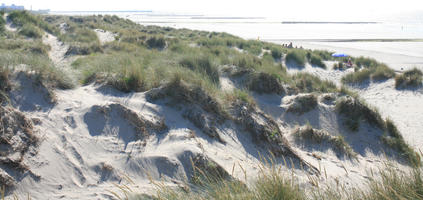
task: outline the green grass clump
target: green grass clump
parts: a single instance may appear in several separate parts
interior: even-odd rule
[[[386,167],[386,169],[380,172],[380,179],[371,179],[369,186],[370,192],[364,193],[363,199],[370,200],[380,200],[384,199],[388,200],[395,199],[408,199],[423,200],[423,174],[421,168],[413,169],[411,172],[407,173],[398,172],[398,170],[391,167]]]
[[[9,79],[10,69],[6,67],[4,67],[0,65],[0,104],[1,106],[4,102],[8,102],[9,101],[7,93],[11,89],[11,85]]]
[[[157,199],[164,200],[193,199],[204,199],[227,200],[272,200],[279,199],[300,200],[307,199],[305,191],[304,191],[293,177],[283,172],[280,168],[275,167],[268,170],[262,170],[257,178],[257,180],[253,182],[250,188],[240,181],[235,180],[215,182],[211,182],[207,183],[193,191],[187,192],[180,190],[175,190],[157,183],[158,187]]]
[[[282,50],[280,48],[274,47],[271,49],[271,54],[274,59],[276,60],[281,59],[282,55]]]
[[[0,49],[5,50],[13,51],[15,50],[29,53],[33,53],[38,54],[47,55],[49,50],[50,50],[50,46],[43,44],[42,41],[38,40],[29,40],[14,38],[12,39],[6,39],[0,40]]]
[[[0,35],[2,35],[5,31],[6,30],[5,27],[6,22],[3,17],[4,13],[3,11],[0,11]]]
[[[372,73],[371,70],[367,69],[363,69],[357,72],[351,73],[350,73],[341,78],[342,83],[347,84],[357,84],[362,83],[367,80],[371,80],[370,79]]]
[[[89,54],[102,52],[103,50],[98,37],[96,33],[92,29],[75,24],[70,20],[69,27],[64,34],[58,34],[58,39],[63,42],[67,43],[70,47],[66,53],[66,55],[89,55]]]
[[[250,105],[256,105],[256,103],[254,99],[248,92],[249,91],[239,89],[235,89],[230,93],[226,93],[225,95],[224,102],[228,105],[232,104],[233,102],[240,101],[248,103]]]
[[[354,58],[353,60],[357,67],[353,73],[350,73],[344,76],[341,81],[345,84],[357,84],[362,83],[366,81],[380,81],[392,78],[395,76],[395,72],[386,65],[382,63],[380,63],[373,59],[369,58],[360,57],[358,58]]]
[[[381,129],[384,129],[385,123],[381,117],[378,111],[374,108],[372,108],[357,98],[351,97],[344,97],[337,100],[336,103],[336,109],[339,113],[343,114],[346,118],[346,124],[350,130],[354,131],[358,131],[360,121],[367,121],[368,123]]]
[[[333,69],[336,70],[344,70],[346,66],[345,65],[343,62],[336,62],[335,64],[334,62]]]
[[[32,14],[26,11],[11,11],[7,17],[13,24],[19,27],[23,27],[24,25],[29,24],[36,26],[48,32],[53,34],[57,34],[59,32],[58,29],[46,22],[45,22],[41,16],[34,14]]]
[[[214,83],[219,84],[219,73],[217,67],[209,57],[205,56],[198,57],[196,56],[187,56],[180,60],[179,64],[184,67],[186,67],[194,71],[201,73],[205,75]]]
[[[399,75],[395,76],[395,86],[398,90],[400,88],[411,87],[417,87],[422,85],[422,79],[423,75],[422,71],[416,68],[413,68],[413,69],[405,71],[404,73]]]
[[[99,40],[96,33],[92,30],[88,28],[72,27],[65,32],[67,33],[61,34],[58,36],[59,40],[70,43],[93,43],[93,42],[97,43],[100,41]]]
[[[103,48],[102,47],[99,43],[95,42],[91,43],[72,43],[69,47],[69,48],[65,54],[66,55],[89,55],[95,53],[99,53],[103,52]]]
[[[369,80],[378,81],[385,80],[391,78],[395,76],[395,72],[391,69],[385,65],[377,65],[376,67],[372,68],[365,68],[352,73],[350,73],[342,77],[341,81],[345,84],[358,84],[362,83],[366,81],[371,81]]]
[[[296,140],[306,140],[306,142],[313,142],[318,144],[325,143],[331,144],[336,152],[339,152],[349,157],[349,158],[356,157],[356,154],[350,145],[347,143],[342,135],[334,136],[333,136],[326,132],[325,131],[313,129],[310,124],[306,124],[308,125],[301,127],[297,127],[293,133],[296,138]]]
[[[326,66],[321,57],[317,55],[313,54],[312,54],[309,60],[310,64],[321,68],[326,69]]]
[[[325,80],[322,80],[316,76],[306,73],[297,73],[291,76],[291,78],[292,82],[286,82],[289,84],[294,88],[298,90],[298,92],[304,92],[308,93],[313,92],[319,92],[324,93],[333,92],[337,92],[337,88],[335,84],[333,82]]]
[[[165,48],[166,44],[166,42],[164,38],[162,37],[152,37],[147,40],[146,41],[147,46],[150,48],[162,49]]]
[[[287,63],[293,62],[298,65],[300,66],[304,66],[306,61],[306,55],[305,51],[297,50],[292,50],[288,52],[285,58]]]
[[[262,93],[270,93],[281,94],[285,93],[285,91],[277,76],[278,75],[272,75],[268,73],[262,73],[253,73],[248,76],[247,85],[247,86],[249,90],[254,91],[261,94]]]
[[[240,40],[238,43],[238,48],[242,49],[253,55],[257,56],[261,54],[262,52],[263,46],[264,46],[262,42],[255,40]]]
[[[19,30],[19,34],[23,35],[30,38],[34,38],[38,39],[42,37],[43,35],[43,31],[37,27],[31,24],[24,24]]]
[[[377,81],[379,81],[389,79],[395,76],[395,74],[394,70],[391,69],[385,65],[378,65],[373,71],[371,75],[372,80]]]
[[[248,69],[252,69],[256,68],[262,64],[260,60],[256,57],[248,56],[250,55],[241,54],[237,54],[237,55],[233,57],[232,62],[229,63],[232,64],[241,68]]]
[[[74,87],[71,81],[65,73],[54,67],[47,55],[40,54],[34,53],[30,53],[23,51],[16,50],[12,51],[8,50],[0,50],[0,66],[3,66],[11,68],[21,64],[25,65],[29,71],[33,71],[44,84],[48,86],[63,89],[69,89]]]
[[[311,53],[312,54],[317,56],[324,60],[334,60],[335,58],[331,55],[334,53],[329,51],[323,50],[312,50]]]
[[[353,59],[353,60],[356,65],[360,67],[368,68],[372,68],[377,66],[381,63],[378,62],[374,59],[366,57],[361,57],[363,56],[356,58]]]
[[[294,112],[300,114],[302,114],[308,112],[312,110],[318,105],[317,96],[316,96],[313,94],[304,94],[306,95],[296,96],[292,103],[288,108],[287,111],[290,112]]]

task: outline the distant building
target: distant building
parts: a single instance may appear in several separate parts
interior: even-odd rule
[[[2,4],[0,7],[0,10],[24,10],[24,6],[20,6],[18,5],[12,4],[9,6],[8,6],[3,3]]]

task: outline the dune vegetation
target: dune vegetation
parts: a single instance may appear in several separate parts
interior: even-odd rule
[[[394,77],[395,76],[395,72],[390,68],[388,66],[373,59],[369,58],[361,57],[357,57],[359,58],[352,58],[353,61],[357,68],[355,71],[346,75],[342,78],[342,82],[345,84],[358,84],[362,83],[366,81],[383,81]]]
[[[386,163],[386,168],[372,173],[369,178],[369,181],[360,188],[347,189],[348,186],[341,184],[332,187],[318,186],[304,190],[294,175],[284,171],[280,168],[274,166],[272,160],[264,162],[259,173],[251,185],[247,187],[246,185],[239,181],[232,180],[213,181],[216,179],[204,179],[201,185],[196,185],[192,191],[170,188],[158,182],[153,183],[157,186],[157,193],[155,196],[135,195],[130,195],[126,197],[117,195],[118,198],[134,200],[139,199],[173,200],[186,199],[214,199],[219,200],[228,199],[239,200],[237,199],[260,200],[287,199],[298,200],[316,200],[325,199],[329,200],[346,199],[381,200],[408,199],[414,199],[419,200],[423,199],[423,173],[421,168],[417,168],[407,173],[397,171],[390,163]],[[122,188],[128,194],[132,194],[128,188]],[[309,182],[315,182],[311,177]]]
[[[414,68],[409,70],[408,70],[401,74],[395,76],[395,86],[397,89],[406,88],[415,88],[423,85],[422,80],[423,75],[422,71],[416,68]]]
[[[336,111],[346,119],[345,123],[351,131],[357,131],[362,123],[366,122],[386,133],[379,140],[398,153],[407,164],[416,168],[409,174],[403,174],[388,167],[380,171],[382,178],[371,178],[368,184],[369,190],[356,189],[335,191],[313,187],[306,189],[291,176],[274,166],[264,166],[254,183],[248,186],[241,181],[231,179],[215,180],[194,185],[189,192],[159,185],[157,196],[152,199],[317,199],[402,199],[406,198],[423,199],[420,157],[404,140],[392,121],[383,119],[379,113],[346,87],[339,87],[334,83],[308,73],[289,73],[284,63],[304,67],[307,62],[314,66],[326,69],[325,61],[330,60],[343,61],[331,57],[331,52],[300,49],[291,49],[275,44],[254,40],[247,40],[225,33],[199,31],[153,26],[143,26],[115,16],[44,16],[17,11],[9,13],[8,18],[18,29],[15,33],[4,31],[4,22],[0,21],[0,104],[6,103],[9,90],[10,78],[15,70],[22,70],[26,73],[35,75],[37,81],[52,90],[66,90],[91,84],[106,86],[125,93],[149,91],[149,97],[159,99],[165,91],[170,98],[179,100],[212,113],[210,119],[229,119],[238,124],[245,123],[254,129],[267,144],[288,145],[275,121],[260,111],[253,94],[298,95],[295,104],[287,110],[299,115],[316,108],[319,104],[317,96],[324,93],[332,93],[340,96],[336,103]],[[371,59],[361,57],[352,59],[361,69],[344,77],[341,81],[346,84],[361,83],[367,80],[379,81],[394,77],[394,71],[383,64]],[[355,156],[346,140],[341,136],[331,136],[309,127],[297,130],[296,135],[300,138],[330,143],[336,149],[351,157]],[[42,42],[44,34],[50,34],[69,47],[63,59],[72,57],[68,70],[55,65],[48,53],[52,47]],[[414,85],[421,82],[422,73],[414,70],[397,77],[399,85]],[[239,79],[239,87],[231,91],[223,90],[222,73],[234,79]],[[101,29],[114,34],[114,41],[102,42],[94,29]],[[192,118],[192,123],[208,131],[222,143],[213,131],[214,125],[206,126]],[[267,124],[263,125],[253,120],[258,117]],[[247,117],[245,111],[254,116],[244,120],[238,118]],[[183,90],[172,97],[172,90]],[[204,115],[200,115],[200,119],[204,118],[206,122],[211,121]],[[284,146],[283,151],[289,151],[291,146]],[[146,196],[138,197],[134,195],[133,199],[142,199]],[[310,93],[303,96],[299,93]]]

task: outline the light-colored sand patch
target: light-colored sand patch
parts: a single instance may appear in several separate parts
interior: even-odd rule
[[[182,117],[182,112],[163,105],[152,104],[146,101],[144,93],[125,94],[111,90],[98,88],[92,84],[72,90],[56,91],[58,103],[46,112],[36,110],[24,113],[29,117],[41,119],[41,125],[36,126],[44,136],[37,155],[26,155],[25,162],[33,172],[40,175],[40,180],[36,181],[29,177],[24,177],[17,185],[15,193],[22,199],[29,193],[33,199],[59,198],[70,199],[110,199],[111,191],[120,191],[114,184],[130,184],[124,177],[128,177],[137,184],[131,186],[135,192],[154,193],[155,186],[147,180],[150,176],[155,181],[162,181],[166,184],[174,185],[187,180],[187,174],[191,164],[189,157],[198,153],[203,153],[214,160],[226,170],[230,172],[235,165],[234,175],[239,178],[244,177],[243,170],[238,165],[254,175],[260,162],[257,152],[257,148],[251,141],[248,135],[240,134],[229,125],[222,130],[226,145],[216,142],[204,134],[190,122]],[[113,118],[108,119],[107,115],[102,116],[100,112],[93,112],[93,108],[99,108],[112,104],[120,104],[148,120],[153,121],[164,119],[166,124],[169,128],[167,132],[151,134],[145,141],[139,141],[132,139],[130,127],[125,120],[112,112]]]
[[[5,25],[6,30],[12,32],[16,32],[17,30],[18,29],[14,26],[13,26],[11,22],[7,21],[7,17],[8,15],[7,12],[4,16],[4,20],[5,19],[7,23]]]
[[[423,89],[411,90],[399,90],[395,89],[395,82],[393,78],[384,82],[378,83],[372,83],[367,87],[357,90],[362,98],[379,110],[382,116],[392,119],[395,124],[397,125],[405,140],[417,149],[423,149],[423,105]]]
[[[383,134],[382,131],[365,123],[361,124],[358,132],[352,132],[343,126],[343,122],[342,118],[335,110],[335,102],[325,102],[319,97],[319,104],[312,110],[302,114],[287,112],[293,100],[296,96],[262,95],[255,95],[255,99],[263,110],[271,115],[282,125],[287,138],[292,145],[296,148],[298,153],[309,162],[320,169],[323,175],[322,180],[325,178],[327,172],[328,182],[322,181],[323,184],[330,184],[334,179],[338,179],[342,183],[360,187],[369,177],[369,170],[377,171],[379,167],[383,167],[385,161],[384,154],[387,150],[380,142],[379,135]],[[342,135],[347,143],[352,147],[353,151],[357,154],[356,158],[349,159],[339,154],[339,152],[334,151],[330,145],[326,144],[300,144],[296,142],[293,132],[296,126],[308,124],[317,129],[325,131],[334,136]],[[400,165],[403,170],[408,167]]]
[[[222,76],[218,79],[220,80],[221,89],[224,91],[229,91],[229,92],[234,90],[236,88],[234,84],[230,78],[226,76]]]
[[[113,33],[109,31],[107,31],[100,29],[94,29],[94,30],[96,33],[99,39],[101,44],[105,44],[105,43],[114,41],[115,39],[116,34]]]
[[[49,45],[51,48],[49,52],[48,53],[49,57],[57,67],[63,67],[67,64],[69,64],[70,60],[65,58],[65,55],[68,49],[69,49],[69,45],[66,44],[60,41],[59,41],[57,37],[49,33],[46,33],[43,37],[42,39],[43,43]]]

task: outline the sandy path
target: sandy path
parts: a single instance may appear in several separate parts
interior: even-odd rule
[[[48,53],[49,57],[57,67],[62,67],[66,65],[66,64],[70,64],[68,59],[65,58],[65,55],[69,47],[70,46],[63,43],[64,42],[59,41],[57,37],[49,33],[45,33],[47,34],[42,38],[43,42],[51,47],[50,51]]]

